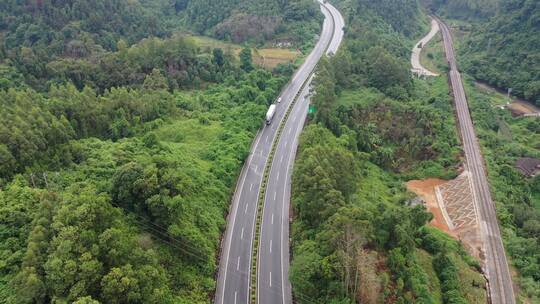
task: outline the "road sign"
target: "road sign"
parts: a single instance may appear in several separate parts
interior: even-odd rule
[[[310,104],[308,110],[308,114],[312,114],[315,113],[316,110],[314,105]]]

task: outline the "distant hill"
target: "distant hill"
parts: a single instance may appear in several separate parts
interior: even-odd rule
[[[502,2],[500,13],[485,24],[473,27],[471,35],[466,42],[460,49],[461,62],[465,70],[477,78],[485,81],[492,85],[505,89],[511,87],[514,93],[540,104],[540,34],[540,3],[536,0],[512,0]]]
[[[124,39],[131,44],[149,36],[155,36],[162,37],[170,34],[171,30],[178,27],[179,23],[174,4],[166,0],[141,0],[137,1],[121,0],[68,0],[64,1],[54,0],[3,0],[0,4],[0,31],[5,32],[4,43],[7,49],[24,46],[33,48],[40,47],[46,47],[57,55],[70,49],[78,49],[79,55],[84,55],[84,48],[93,47],[101,47],[107,50],[115,50],[118,39]]]
[[[491,17],[497,13],[501,0],[421,0],[422,4],[428,8],[429,8],[441,15],[447,16],[452,18],[465,19],[483,19]]]
[[[209,34],[222,39],[226,39],[236,42],[252,41],[261,43],[283,32],[293,32],[292,41],[303,41],[313,35],[305,35],[309,27],[305,23],[319,24],[315,17],[320,16],[318,5],[312,0],[267,0],[263,1],[253,0],[242,1],[236,0],[198,0],[196,1],[188,1],[185,5],[185,16],[186,24],[197,32]]]

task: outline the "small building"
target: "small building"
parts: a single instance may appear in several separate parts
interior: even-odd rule
[[[540,173],[540,159],[531,158],[527,157],[523,157],[525,158],[521,158],[516,161],[515,166],[521,173],[528,177],[532,177]]]

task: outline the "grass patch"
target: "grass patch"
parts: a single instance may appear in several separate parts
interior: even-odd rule
[[[210,37],[204,36],[191,36],[191,37],[200,48],[204,49],[208,49],[210,50],[216,48],[220,48],[224,50],[225,51],[229,50],[233,53],[237,54],[241,51],[241,46],[237,44],[227,42],[215,39]]]
[[[299,51],[295,50],[275,48],[266,48],[262,49],[254,50],[254,62],[259,65],[265,68],[273,68],[282,63],[294,63],[301,54]]]
[[[428,287],[431,294],[433,296],[434,304],[442,304],[443,301],[440,282],[435,271],[433,267],[433,257],[427,252],[421,249],[416,249],[416,255],[418,263],[423,270],[428,276],[430,278],[428,282]]]
[[[217,122],[212,122],[208,124],[201,124],[197,119],[190,119],[186,120],[175,120],[168,124],[164,125],[155,131],[161,144],[169,149],[175,155],[183,155],[184,157],[188,155],[200,165],[207,169],[211,166],[210,162],[204,160],[204,156],[210,145],[216,141],[223,130],[222,126]]]
[[[385,98],[384,94],[381,93],[374,89],[370,88],[362,88],[355,90],[348,90],[342,91],[340,95],[336,106],[350,106],[358,104],[363,105],[370,105],[377,102],[382,98]]]
[[[475,270],[470,266],[461,258],[455,256],[454,261],[458,269],[458,273],[460,284],[460,288],[466,298],[470,304],[480,304],[487,303],[487,294],[484,288],[485,284],[485,279],[482,274]]]
[[[433,72],[440,74],[444,73],[447,69],[447,64],[443,47],[441,33],[439,32],[433,39],[426,44],[422,50],[420,57],[420,62],[424,67]]]

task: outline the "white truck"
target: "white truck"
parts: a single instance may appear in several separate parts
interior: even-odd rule
[[[271,104],[269,108],[266,115],[266,124],[269,125],[270,125],[275,113],[276,109],[276,105],[275,104]]]

